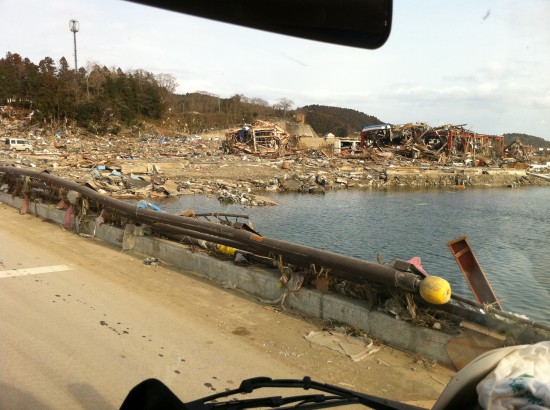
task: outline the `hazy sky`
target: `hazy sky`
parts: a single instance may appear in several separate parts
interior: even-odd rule
[[[155,73],[170,73],[177,78],[179,93],[206,91],[226,98],[238,93],[250,97],[259,97],[273,103],[283,97],[291,99],[297,107],[309,104],[334,105],[358,110],[392,123],[423,121],[433,124],[466,124],[479,133],[500,134],[507,132],[521,132],[550,139],[550,0],[395,0],[392,33],[387,43],[378,50],[365,50],[326,44],[257,31],[146,7],[118,0],[0,0],[0,55],[16,52],[36,63],[47,55],[57,61],[64,55],[73,67],[73,39],[68,20],[75,18],[81,23],[77,38],[79,67],[91,61],[125,70],[139,68]]]

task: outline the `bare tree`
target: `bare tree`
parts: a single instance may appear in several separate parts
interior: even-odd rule
[[[286,116],[287,112],[291,110],[294,106],[294,102],[291,100],[287,98],[280,98],[278,102],[274,104],[274,108],[280,111],[282,111],[282,114],[283,120]]]
[[[167,74],[163,73],[155,76],[155,78],[160,86],[170,93],[174,94],[178,85],[178,84],[175,76],[171,74]]]
[[[169,110],[175,105],[175,101],[174,94],[178,85],[177,81],[175,76],[171,74],[166,74],[162,73],[154,76],[160,88],[161,102],[164,107]]]
[[[264,100],[266,99],[258,98],[251,98],[250,101],[253,105],[254,104],[264,107],[268,107],[269,105],[268,101]]]

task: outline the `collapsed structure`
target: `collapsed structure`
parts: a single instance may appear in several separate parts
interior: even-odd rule
[[[229,130],[226,134],[226,139],[224,143],[224,151],[231,154],[242,152],[252,154],[259,154],[275,156],[282,156],[290,147],[290,143],[296,140],[296,137],[292,138],[284,129],[270,122],[258,120],[252,125],[244,124],[242,127]]]
[[[407,123],[409,124],[391,126],[387,124],[367,126],[362,129],[360,143],[361,150],[373,158],[384,156],[400,156],[413,159],[419,158],[439,163],[461,161],[468,165],[490,165],[502,158],[504,154],[504,137],[476,133],[465,129],[463,125],[445,125],[437,127],[432,127],[424,123]]]
[[[277,158],[300,155],[309,150],[320,151],[323,157],[331,157],[338,155],[364,159],[378,163],[390,161],[415,161],[446,165],[487,166],[501,166],[509,163],[526,162],[530,159],[530,148],[517,141],[505,148],[503,136],[496,136],[479,133],[466,129],[464,125],[445,125],[433,127],[425,123],[410,123],[399,125],[381,124],[364,126],[359,136],[344,138],[336,138],[332,135],[321,138],[316,135],[304,135],[289,132],[283,127],[267,121],[258,121],[227,131],[223,145],[224,152],[232,154],[249,154],[262,157]]]

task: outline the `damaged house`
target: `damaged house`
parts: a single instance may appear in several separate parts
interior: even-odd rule
[[[251,154],[258,154],[279,156],[283,155],[290,141],[290,135],[280,127],[270,122],[257,120],[253,125],[245,124],[240,128],[230,130],[226,135],[224,150],[229,153],[236,153],[243,152]]]

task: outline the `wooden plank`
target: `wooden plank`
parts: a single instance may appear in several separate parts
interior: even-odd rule
[[[477,324],[465,320],[461,321],[460,326],[477,332],[496,339],[502,341],[506,340],[506,335],[504,335],[488,329],[478,324]]]

